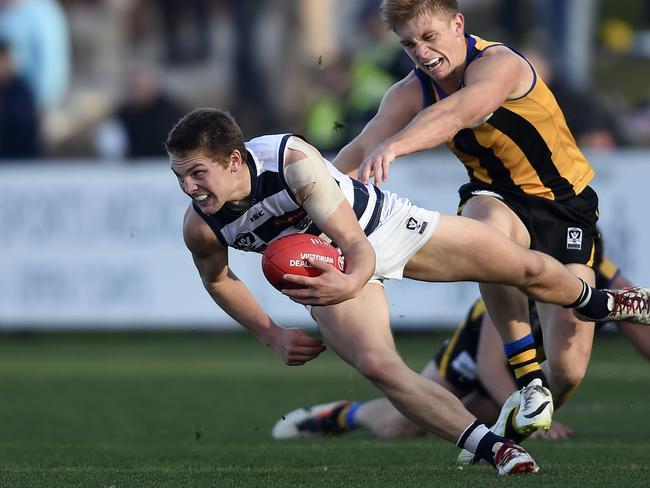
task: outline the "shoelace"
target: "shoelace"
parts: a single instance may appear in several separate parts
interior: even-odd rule
[[[613,294],[614,303],[613,308],[613,314],[622,314],[626,315],[642,313],[645,314],[650,314],[650,303],[645,297],[636,292],[636,288],[627,288]]]
[[[495,457],[495,463],[502,466],[507,464],[513,459],[519,456],[520,454],[525,452],[522,448],[509,443],[504,443],[504,445],[500,448]]]

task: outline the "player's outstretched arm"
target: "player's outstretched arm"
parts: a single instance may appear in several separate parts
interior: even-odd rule
[[[467,70],[464,79],[464,87],[419,112],[404,128],[377,146],[362,162],[358,175],[360,182],[367,183],[372,175],[376,184],[387,179],[388,168],[395,158],[419,151],[433,148],[449,140],[462,129],[481,123],[507,99],[523,95],[531,86],[533,78],[532,70],[525,60],[505,47],[496,47],[489,50],[479,59],[473,62]]]
[[[228,250],[220,244],[212,232],[190,206],[186,214],[184,222],[184,239],[200,275],[205,288],[216,303],[231,317],[253,333],[259,340],[271,348],[286,365],[301,365],[317,356],[325,350],[321,340],[309,336],[303,329],[286,329],[277,325],[264,311],[247,288],[228,267]]]
[[[341,150],[332,162],[342,172],[354,178],[358,177],[358,171],[362,161],[368,156],[383,142],[394,135],[408,124],[411,119],[423,108],[420,84],[415,75],[411,73],[402,80],[393,85],[386,93],[383,98],[377,113],[365,126],[361,133]]]

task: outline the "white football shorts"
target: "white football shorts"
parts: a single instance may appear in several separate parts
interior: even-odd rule
[[[399,198],[394,194],[386,192],[379,226],[368,237],[376,253],[376,266],[375,273],[370,281],[376,282],[385,279],[402,279],[405,266],[411,257],[428,241],[438,224],[440,216],[439,212],[425,209],[415,206],[406,198]]]

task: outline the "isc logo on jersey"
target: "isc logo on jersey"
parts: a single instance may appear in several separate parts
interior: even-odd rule
[[[334,259],[328,256],[324,256],[316,254],[308,253],[310,254],[301,253],[300,259],[289,259],[289,266],[294,267],[311,267],[306,258],[311,258],[315,260],[319,260],[331,265],[334,265]]]

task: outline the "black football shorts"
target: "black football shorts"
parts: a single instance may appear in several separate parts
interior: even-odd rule
[[[589,185],[578,195],[557,201],[534,196],[502,191],[484,183],[472,182],[462,186],[459,190],[460,199],[459,214],[466,202],[475,195],[491,195],[503,201],[521,220],[529,232],[531,239],[531,249],[543,252],[552,256],[564,264],[577,263],[593,266],[594,256],[594,244],[599,235],[596,226],[598,218],[598,198],[596,193]]]

